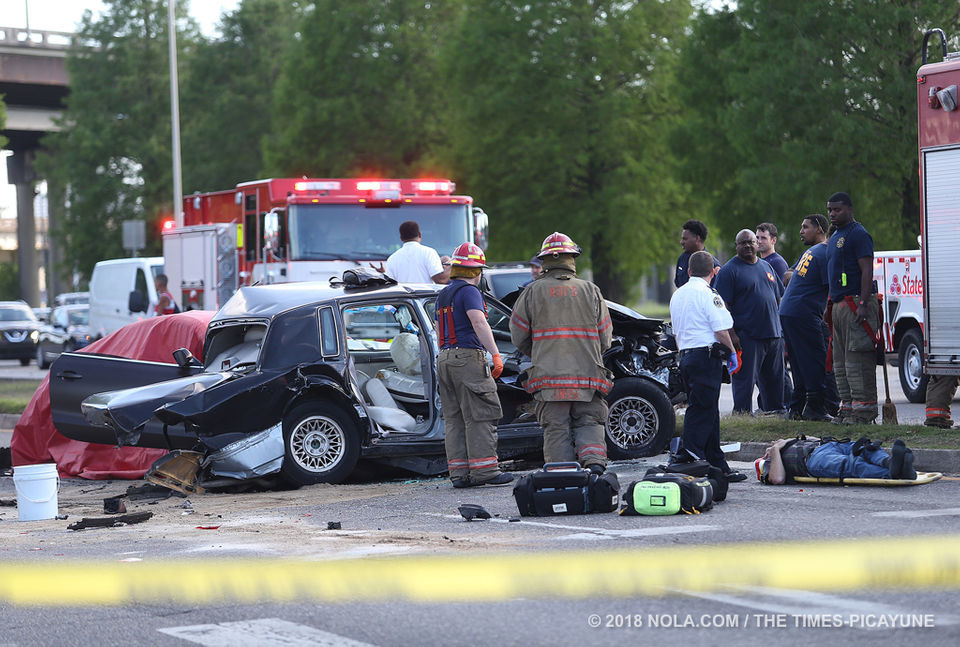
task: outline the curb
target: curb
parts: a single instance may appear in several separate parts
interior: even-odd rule
[[[0,413],[0,430],[12,430],[21,417],[21,414]]]
[[[918,471],[939,472],[946,474],[960,474],[960,450],[914,449],[915,461],[914,466]],[[743,442],[740,451],[731,453],[726,455],[728,460],[747,462],[751,463],[756,459],[762,456],[769,443],[751,442]]]

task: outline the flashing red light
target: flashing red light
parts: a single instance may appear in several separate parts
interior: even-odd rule
[[[169,231],[175,229],[176,225],[175,220],[171,219],[166,220],[162,221],[162,231]]]
[[[374,181],[358,181],[356,187],[358,191],[370,191],[389,190],[400,191],[400,182]]]
[[[448,192],[451,190],[451,186],[449,182],[441,181],[421,181],[417,183],[418,190],[425,192]]]

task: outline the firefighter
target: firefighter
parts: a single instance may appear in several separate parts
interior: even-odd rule
[[[612,375],[603,365],[602,354],[612,343],[612,324],[606,304],[598,286],[576,276],[575,259],[582,251],[566,234],[555,232],[544,240],[538,257],[542,262],[543,274],[524,289],[515,305],[510,323],[512,342],[525,354],[533,358],[525,388],[535,397],[537,418],[544,431],[544,458],[547,463],[577,461],[584,467],[598,474],[603,473],[606,465],[605,424],[608,408],[603,396],[612,388]]]
[[[827,252],[830,309],[833,327],[832,358],[841,404],[839,415],[833,422],[840,424],[872,424],[878,413],[876,374],[876,348],[879,319],[879,301],[873,286],[874,247],[872,238],[865,228],[853,218],[852,200],[847,193],[839,192],[832,195],[827,202],[828,216],[836,229],[829,238]]]
[[[439,392],[445,426],[445,448],[452,487],[461,488],[483,485],[506,485],[513,481],[513,475],[501,472],[498,464],[496,424],[502,415],[495,379],[503,371],[503,363],[487,319],[483,298],[478,288],[485,259],[483,251],[473,243],[465,242],[454,251],[451,261],[451,282],[438,295],[436,305],[436,323],[440,349],[437,363]],[[493,371],[487,363],[484,348],[493,355]]]
[[[949,375],[930,375],[926,391],[926,414],[924,425],[946,429],[953,428],[954,422],[951,417],[950,405],[960,384],[960,377]]]

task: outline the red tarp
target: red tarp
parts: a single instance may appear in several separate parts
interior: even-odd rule
[[[13,466],[55,462],[61,477],[74,476],[98,480],[114,478],[133,479],[141,478],[157,458],[167,453],[166,450],[126,446],[119,448],[108,445],[87,443],[66,438],[54,429],[51,417],[48,374],[43,380],[15,426],[11,443],[12,460]],[[148,318],[126,326],[80,351],[106,354],[149,361],[172,362],[172,351],[182,347],[188,348],[194,356],[201,358],[206,327],[215,312],[194,310],[180,314]]]

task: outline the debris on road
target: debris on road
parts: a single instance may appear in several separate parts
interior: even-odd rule
[[[491,517],[490,513],[480,505],[476,504],[462,504],[458,509],[460,513],[466,521],[470,521],[474,519],[479,519],[483,520],[492,518]]]
[[[119,495],[112,497],[104,498],[103,512],[106,514],[119,514],[126,513],[127,511],[125,504],[123,500],[123,495]]]
[[[153,512],[138,512],[115,517],[87,518],[83,518],[79,521],[69,525],[67,530],[82,530],[87,528],[108,527],[116,527],[140,523],[149,519],[153,516]]]
[[[338,530],[342,529],[342,526],[340,521],[336,521],[336,522],[331,521],[327,523],[327,529],[330,530]]]

